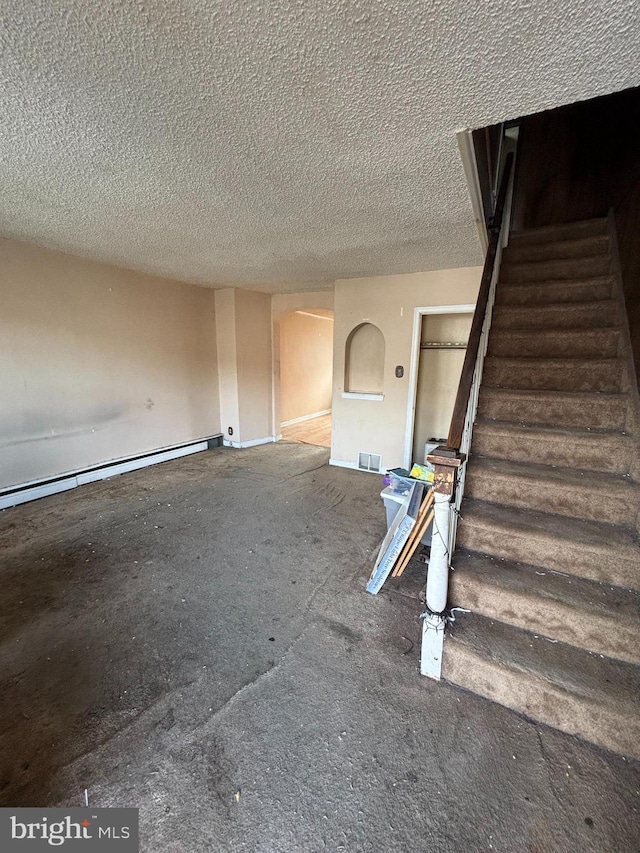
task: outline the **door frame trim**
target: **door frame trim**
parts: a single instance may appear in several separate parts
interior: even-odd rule
[[[433,314],[468,313],[473,314],[475,310],[475,303],[465,303],[463,304],[427,306],[425,307],[415,307],[414,312],[411,348],[411,357],[409,375],[409,386],[404,446],[403,466],[409,470],[412,460],[413,441],[415,422],[415,411],[417,399],[417,386],[420,352],[420,340],[422,328],[422,316]]]

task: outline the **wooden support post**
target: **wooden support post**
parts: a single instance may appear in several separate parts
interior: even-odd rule
[[[452,498],[454,493],[457,470],[465,460],[465,455],[454,449],[446,446],[439,446],[427,457],[427,461],[434,466],[434,483],[433,488],[436,493],[445,494]]]

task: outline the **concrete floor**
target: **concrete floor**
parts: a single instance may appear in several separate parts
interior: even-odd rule
[[[327,450],[285,442],[242,451],[219,448],[5,511],[0,517],[2,623],[0,630],[0,805],[82,805],[86,787],[91,806],[139,806],[143,851],[298,853],[302,851],[529,851],[639,851],[640,765],[524,719],[471,694],[418,676],[420,563],[375,598],[363,591],[372,555],[384,532],[379,477],[327,466]]]

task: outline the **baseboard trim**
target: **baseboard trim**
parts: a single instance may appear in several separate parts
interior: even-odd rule
[[[341,467],[355,470],[360,471],[363,473],[374,474],[378,476],[382,475],[384,471],[370,471],[358,467],[357,463],[353,462],[349,462],[341,460],[330,458],[329,464],[337,467]]]
[[[297,424],[323,416],[330,415],[332,411],[331,409],[327,409],[307,415],[285,421],[281,423],[281,427],[284,427]]]
[[[223,442],[225,446],[232,447],[236,449],[244,449],[269,443],[273,443],[278,441],[281,439],[281,435],[276,436],[270,436],[243,442],[236,442],[225,439]]]
[[[117,475],[206,450],[211,447],[219,445],[221,436],[217,435],[207,438],[146,453],[63,474],[43,480],[20,484],[0,492],[0,509],[4,509],[68,490]]]
[[[358,470],[356,463],[330,458],[329,464],[338,467],[348,468],[351,469]]]
[[[58,479],[52,482],[43,484],[38,486],[33,486],[5,495],[0,495],[0,510],[12,507],[44,497],[76,488],[78,484],[76,477]]]

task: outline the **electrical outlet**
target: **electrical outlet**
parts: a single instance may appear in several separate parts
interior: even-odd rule
[[[228,428],[228,435],[231,436],[233,435],[233,429],[230,425]]]

